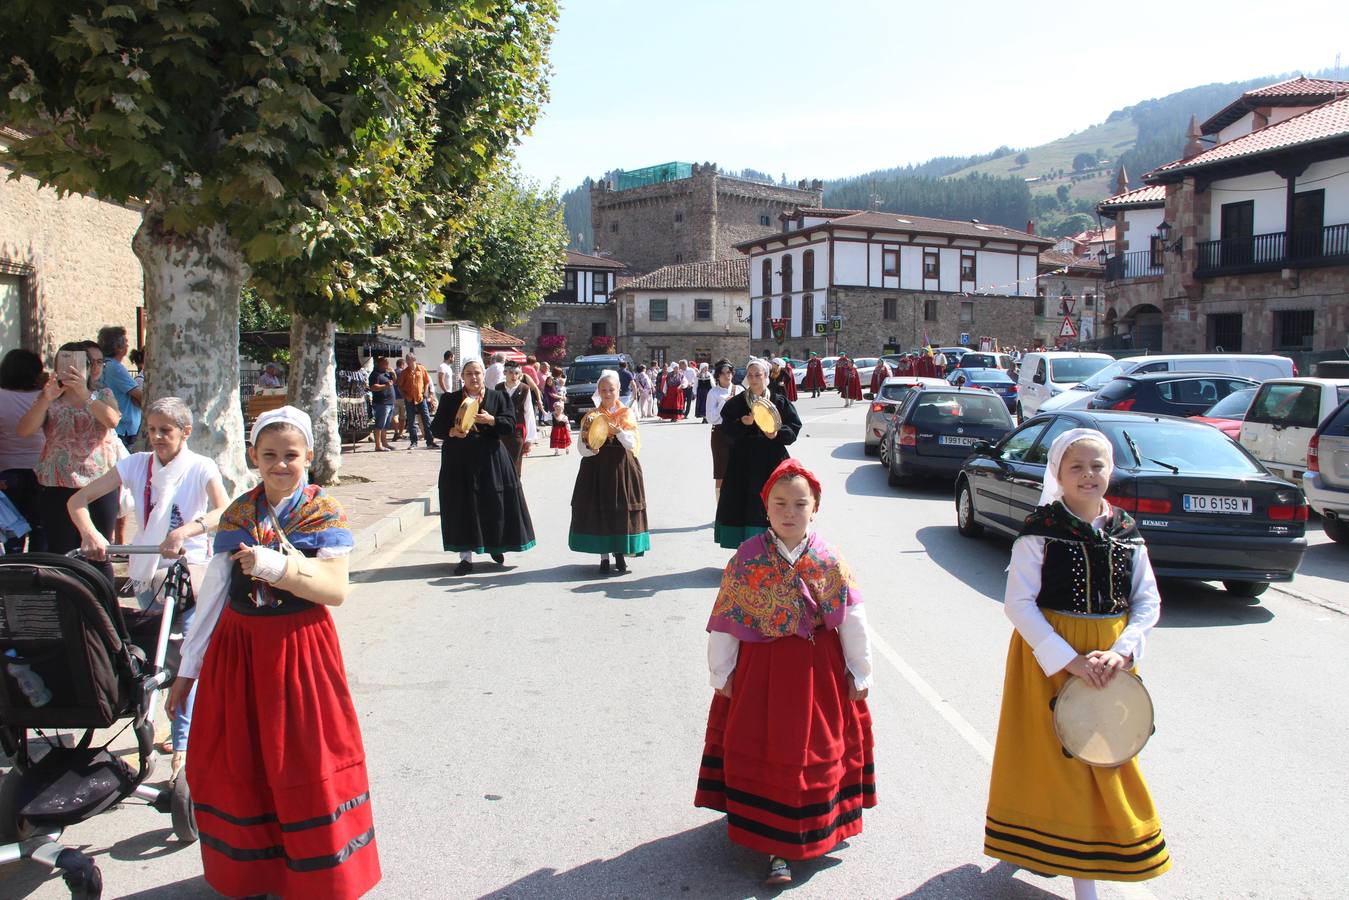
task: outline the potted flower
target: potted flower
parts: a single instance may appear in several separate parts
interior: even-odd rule
[[[538,357],[542,360],[548,362],[560,362],[566,360],[567,344],[567,339],[565,335],[559,334],[541,335],[537,341]]]
[[[600,354],[613,354],[616,350],[616,345],[613,337],[606,335],[596,335],[591,338],[590,344],[590,348],[593,353]]]

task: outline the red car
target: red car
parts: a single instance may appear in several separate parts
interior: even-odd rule
[[[1242,424],[1256,392],[1256,388],[1252,388],[1233,392],[1216,403],[1201,416],[1192,417],[1192,421],[1205,423],[1217,428],[1233,440],[1238,442]]]

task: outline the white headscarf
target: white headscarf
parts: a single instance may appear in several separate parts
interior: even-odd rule
[[[601,396],[599,392],[599,384],[609,377],[614,380],[616,388],[621,388],[621,381],[617,371],[612,369],[603,369],[596,381],[596,390],[592,397],[593,406],[597,409],[601,409]],[[616,399],[616,403],[622,403]]]
[[[250,435],[250,443],[256,447],[259,436],[264,428],[269,425],[281,422],[294,426],[302,432],[307,448],[311,450],[315,447],[311,420],[308,414],[297,408],[288,405],[262,413],[254,422]]]
[[[1069,447],[1079,441],[1090,438],[1105,446],[1104,453],[1113,470],[1113,449],[1109,440],[1100,430],[1084,428],[1073,428],[1059,435],[1053,442],[1050,448],[1040,497],[1038,505],[1043,506],[1062,499],[1063,491],[1059,478],[1059,471],[1064,456]]]
[[[746,364],[746,370],[755,366],[759,367],[765,376],[769,376],[771,369],[770,365],[766,359],[755,357],[751,357]]]

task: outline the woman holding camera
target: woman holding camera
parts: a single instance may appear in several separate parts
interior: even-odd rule
[[[39,520],[46,533],[48,552],[65,553],[81,547],[81,535],[67,513],[67,501],[78,491],[114,467],[118,458],[114,430],[120,419],[120,412],[112,391],[98,386],[103,362],[102,354],[92,342],[73,342],[60,346],[54,373],[15,429],[19,437],[30,437],[41,431],[46,439],[36,469],[41,498]],[[89,513],[95,527],[107,539],[111,539],[119,510],[119,494],[114,491],[89,503]]]

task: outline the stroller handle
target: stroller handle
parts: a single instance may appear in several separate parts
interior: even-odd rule
[[[147,554],[160,555],[160,549],[158,545],[121,545],[109,544],[104,551],[109,555],[118,555]],[[83,558],[84,555],[80,549],[70,551],[67,555],[72,557]],[[163,557],[170,560],[176,557]]]

